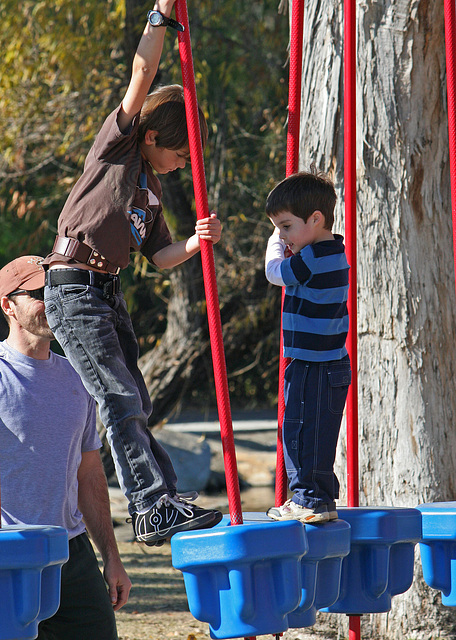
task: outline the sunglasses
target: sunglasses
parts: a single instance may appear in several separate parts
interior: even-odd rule
[[[33,290],[28,290],[18,289],[9,294],[8,297],[10,297],[16,295],[27,295],[37,300],[44,301],[44,287],[41,287],[41,288]]]

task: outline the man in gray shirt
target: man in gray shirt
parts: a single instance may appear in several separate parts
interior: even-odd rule
[[[11,262],[0,270],[0,305],[9,327],[9,336],[0,345],[0,450],[1,524],[42,524],[62,526],[68,530],[70,556],[62,571],[60,608],[53,617],[40,623],[38,640],[117,640],[114,612],[127,602],[131,584],[121,562],[112,526],[106,480],[99,453],[100,443],[95,424],[95,404],[68,361],[50,350],[50,343],[53,338],[44,313],[43,291],[45,275],[38,256],[24,256]],[[86,532],[87,528],[103,559],[105,584]]]

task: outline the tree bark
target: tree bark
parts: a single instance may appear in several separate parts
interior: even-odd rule
[[[424,502],[456,500],[456,431],[453,427],[456,412],[455,375],[455,325],[456,315],[451,220],[443,8],[443,1],[393,0],[357,4],[357,128],[358,340],[360,505],[414,506]],[[342,93],[343,3],[308,0],[305,6],[300,168],[308,168],[313,160],[320,168],[333,173],[339,196],[335,230],[343,229],[343,182]],[[395,597],[391,613],[362,617],[362,637],[396,639],[456,636],[456,613],[441,605],[440,595],[423,584],[418,551],[413,587],[404,595]],[[339,443],[336,471],[341,481],[341,504],[346,504],[346,451],[344,435]],[[348,633],[345,618],[320,614],[318,625],[328,625]]]

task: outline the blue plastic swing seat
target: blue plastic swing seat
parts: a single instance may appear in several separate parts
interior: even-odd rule
[[[305,526],[309,548],[308,553],[303,556],[301,560],[302,596],[299,606],[288,615],[288,623],[290,628],[300,628],[315,625],[317,610],[327,607],[335,603],[339,597],[342,561],[350,553],[351,526],[345,521],[340,519],[323,524],[314,525],[306,524]]]
[[[341,521],[312,527],[296,521],[274,522],[263,513],[244,513],[242,525],[231,526],[228,515],[213,529],[177,534],[171,540],[173,566],[183,572],[190,611],[196,619],[209,623],[211,638],[238,638],[282,633],[292,626],[308,626],[315,622],[317,593],[321,605],[333,602],[338,596],[340,575],[340,562],[349,550],[350,526]],[[328,582],[319,589],[317,576]],[[327,563],[319,562],[327,557]]]
[[[417,506],[422,515],[422,541],[420,545],[421,560],[424,580],[432,588],[442,591],[442,604],[446,606],[456,606],[456,502],[439,502],[435,503],[427,503]]]
[[[57,611],[60,600],[60,587],[61,567],[68,559],[68,536],[65,528],[53,526],[27,526],[6,526],[0,529],[0,640],[16,640],[35,639],[38,634],[38,623],[42,620],[50,617]]]
[[[283,633],[288,627],[287,614],[299,605],[301,594],[300,559],[308,550],[305,528],[298,521],[274,522],[268,518],[268,522],[246,522],[232,527],[226,515],[217,526],[211,529],[176,534],[171,540],[173,566],[183,572],[184,580],[190,610],[195,619],[209,623],[211,638],[234,638]]]
[[[351,525],[351,550],[342,562],[342,568],[339,597],[335,603],[323,610],[328,612],[355,615],[390,611],[392,597],[405,592],[412,585],[414,568],[414,547],[421,539],[421,514],[417,509],[409,508],[377,507],[358,507],[354,508],[338,507],[339,517]]]

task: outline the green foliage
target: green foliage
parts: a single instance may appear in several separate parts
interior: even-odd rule
[[[277,393],[278,325],[280,290],[266,286],[262,267],[265,244],[271,227],[264,213],[264,201],[271,187],[285,175],[287,79],[288,16],[277,14],[278,0],[253,0],[247,6],[239,0],[201,0],[188,6],[198,98],[209,120],[210,138],[205,154],[206,175],[210,208],[216,209],[224,227],[223,239],[215,249],[219,292],[224,328],[231,393],[238,403],[272,403]],[[0,69],[0,186],[0,265],[23,253],[47,254],[52,246],[58,215],[68,194],[82,170],[86,154],[104,118],[120,100],[127,82],[132,51],[124,51],[124,43],[135,39],[143,26],[149,3],[130,0],[85,1],[57,0],[50,2],[3,0]],[[157,272],[138,255],[122,277],[123,287],[143,351],[155,343],[166,328],[166,302],[171,292],[167,275]],[[168,29],[160,72],[160,83],[182,82],[176,33]],[[189,168],[180,175],[190,203],[194,195]],[[179,237],[179,212],[167,211],[175,238]],[[125,32],[125,19],[132,16],[138,29],[133,35]]]
[[[121,59],[122,3],[115,0],[101,3],[90,0],[77,4],[69,0],[47,2],[4,0],[2,16],[0,78],[0,220],[9,233],[0,237],[0,257],[3,263],[20,252],[47,253],[55,231],[57,217],[68,192],[81,172],[86,153],[120,85],[125,72]]]

